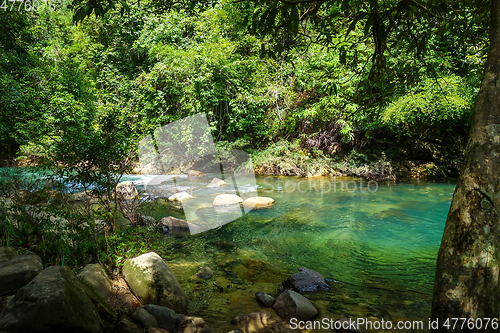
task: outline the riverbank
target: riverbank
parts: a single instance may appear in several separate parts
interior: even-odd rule
[[[402,179],[434,179],[457,178],[461,161],[461,154],[456,152],[444,158],[436,151],[434,155],[429,147],[424,155],[420,150],[414,151],[394,144],[382,147],[375,145],[363,148],[357,147],[349,149],[348,153],[338,154],[327,154],[320,150],[314,148],[308,149],[303,148],[298,142],[279,141],[271,144],[267,148],[260,150],[249,149],[236,143],[216,143],[218,149],[228,150],[235,149],[246,151],[250,155],[254,172],[258,175],[293,176],[308,177],[331,176],[346,176],[378,181]],[[20,156],[15,159],[11,158],[0,161],[0,166],[37,166],[39,158],[34,153],[27,156]],[[132,162],[131,173],[142,174],[138,161]]]

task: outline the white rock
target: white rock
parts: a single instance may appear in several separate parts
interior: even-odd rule
[[[127,200],[125,201],[137,199],[136,198],[140,195],[139,194],[136,188],[132,182],[128,181],[126,181],[119,183],[116,187],[116,192],[118,201],[119,200]]]
[[[266,208],[271,206],[274,204],[275,200],[269,197],[253,197],[246,199],[243,203],[244,206],[249,208],[254,209]]]
[[[218,187],[223,186],[228,184],[225,181],[218,178],[214,178],[207,186],[208,187]]]
[[[172,195],[167,199],[170,201],[177,201],[181,202],[187,199],[195,198],[188,193],[184,191],[183,192],[179,192]]]
[[[221,194],[216,196],[213,202],[213,206],[223,206],[234,205],[239,204],[243,202],[243,199],[237,195],[233,194]]]

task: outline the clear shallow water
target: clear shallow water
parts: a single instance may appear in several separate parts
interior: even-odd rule
[[[359,180],[347,178],[320,177],[307,179],[291,177],[256,177],[258,195],[272,197],[276,201],[272,208],[253,211],[219,230],[217,234],[243,248],[247,248],[261,252],[263,257],[291,269],[304,266],[316,270],[330,279],[360,286],[369,286],[401,290],[410,290],[429,295],[432,291],[436,257],[455,185],[450,182],[433,183],[421,181],[402,183],[370,183],[368,188],[365,181],[360,188]],[[207,178],[194,181],[186,179],[184,185],[180,179],[178,186],[192,187],[194,197],[210,191],[214,195],[224,192],[231,192],[224,188],[210,189],[202,187],[211,180]],[[129,180],[139,180],[140,176],[130,176]]]
[[[455,186],[455,182],[427,182],[423,181],[372,183],[368,189],[366,181],[360,189],[359,180],[347,178],[318,177],[309,179],[290,177],[256,177],[258,195],[275,198],[275,203],[272,208],[253,211],[220,228],[203,233],[204,241],[219,239],[236,245],[239,250],[249,251],[254,259],[269,261],[293,272],[300,267],[307,267],[323,274],[334,286],[332,292],[309,295],[323,311],[321,316],[332,317],[367,317],[391,319],[408,318],[427,321],[430,311],[436,258]],[[230,192],[225,189],[207,189],[202,187],[212,179],[207,177],[177,185],[189,187],[195,197],[200,194]],[[282,281],[274,281],[277,288]]]

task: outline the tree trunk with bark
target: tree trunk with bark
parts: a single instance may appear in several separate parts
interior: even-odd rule
[[[484,329],[484,319],[482,329],[461,328],[461,321],[453,328],[453,318],[500,318],[500,286],[499,281],[500,265],[500,0],[491,0],[491,18],[490,45],[480,90],[475,103],[471,129],[466,149],[464,163],[448,215],[438,256],[432,307],[432,318],[439,319],[439,328],[434,332],[500,332],[500,328],[493,329],[491,321],[487,330]],[[449,329],[443,325],[449,317]]]

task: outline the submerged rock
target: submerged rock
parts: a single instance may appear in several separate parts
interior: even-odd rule
[[[211,182],[206,186],[209,187],[218,187],[223,186],[228,184],[225,181],[218,178],[213,178]]]
[[[204,267],[202,268],[201,268],[195,273],[197,277],[202,278],[200,279],[205,279],[207,280],[213,277],[213,271],[208,267]]]
[[[332,289],[326,282],[325,278],[319,273],[307,268],[303,267],[298,269],[300,273],[297,273],[287,279],[283,284],[285,288],[289,288],[294,290],[300,293],[309,292],[326,291]]]
[[[267,312],[258,312],[256,313],[252,313],[245,315],[243,314],[238,316],[230,322],[234,325],[238,325],[240,329],[234,330],[230,332],[256,333],[262,332],[285,333],[293,333],[298,332],[290,328],[279,318],[272,318],[271,314]]]
[[[197,229],[197,226],[184,220],[175,218],[175,217],[170,216],[161,219],[157,224],[157,228],[163,229],[163,233],[171,235],[178,235],[188,233]]]
[[[21,288],[7,303],[0,314],[0,329],[14,333],[28,332],[33,333],[44,332],[65,332],[102,333],[101,319],[86,292],[86,287],[67,266],[51,266],[36,276],[31,283]]]
[[[16,291],[27,284],[40,273],[43,269],[41,258],[37,255],[31,252],[29,252],[19,257],[12,248],[3,248],[4,250],[0,252],[3,257],[4,261],[0,262],[0,294],[11,291]],[[9,261],[4,259],[12,258]]]
[[[272,296],[262,292],[256,292],[255,295],[258,300],[265,306],[270,308],[271,307],[272,307],[275,301],[275,300]]]
[[[312,319],[318,315],[318,311],[310,301],[306,298],[300,294],[291,290],[287,290],[280,294],[280,295],[274,303],[273,308],[276,312],[283,320],[288,321],[292,318],[296,318],[300,321],[306,321]]]
[[[160,256],[154,252],[150,252],[133,259],[126,261],[123,267],[123,274],[127,283],[136,296],[140,298],[147,303],[151,303],[169,307],[175,311],[182,313],[186,312],[189,300],[186,294],[170,269]]]
[[[352,320],[350,321],[346,318],[342,318],[336,321],[342,327],[334,330],[337,333],[362,333],[364,332],[359,329],[352,329],[349,324],[353,321]]]
[[[242,198],[237,195],[233,194],[221,194],[216,196],[213,202],[213,206],[221,206],[238,205],[242,203],[243,202]]]

